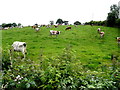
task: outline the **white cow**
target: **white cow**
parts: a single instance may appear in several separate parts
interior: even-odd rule
[[[37,33],[40,29],[41,28],[35,28],[35,29]]]
[[[99,34],[101,30],[101,29],[99,27],[97,30]]]
[[[117,40],[119,46],[120,44],[120,37],[117,37]]]
[[[26,45],[27,47],[26,42],[22,42],[16,41],[14,43],[13,41],[12,47],[13,47],[12,51],[15,51],[22,52],[22,53],[24,56],[25,59],[25,55],[27,51],[26,50]]]
[[[50,30],[50,35],[56,35],[56,36],[60,34],[60,31],[58,31]]]
[[[97,30],[100,35],[101,39],[103,37],[105,33],[102,31],[101,30],[99,27]]]
[[[9,28],[10,27],[5,27],[4,30],[8,30]]]
[[[99,33],[101,38],[103,37],[105,33],[103,32],[101,32]]]

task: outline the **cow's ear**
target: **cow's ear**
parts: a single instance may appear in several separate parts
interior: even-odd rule
[[[26,43],[25,43],[22,45],[26,47]]]

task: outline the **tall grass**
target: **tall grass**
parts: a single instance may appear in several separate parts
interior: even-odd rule
[[[115,28],[105,27],[99,26],[105,33],[105,37],[101,39],[97,31],[98,26],[78,26],[76,27],[72,26],[71,25],[72,29],[68,31],[64,31],[66,26],[60,26],[57,28],[48,28],[42,27],[40,31],[39,32],[35,32],[35,30],[30,27],[26,27],[21,29],[17,28],[14,28],[10,30],[0,31],[1,33],[2,31],[2,49],[3,55],[2,55],[4,75],[3,80],[3,87],[12,88],[31,88],[52,89],[71,89],[78,88],[76,89],[87,88],[120,88],[119,85],[119,66],[120,54],[119,49],[117,45],[116,37],[118,36],[118,30],[120,29]],[[15,41],[23,41],[27,43],[27,56],[25,60],[21,60],[22,54],[23,53],[19,53],[15,52],[13,57],[11,62],[10,57],[9,49],[11,48],[11,44]],[[61,34],[57,36],[59,37],[51,36],[49,34],[49,29],[61,31]],[[116,59],[115,60],[111,60],[111,55],[116,55]],[[22,79],[20,80],[15,78],[18,78],[18,76]]]

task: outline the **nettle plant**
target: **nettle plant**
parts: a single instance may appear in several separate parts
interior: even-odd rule
[[[41,53],[40,58],[36,61],[27,58],[24,60],[19,59],[21,58],[16,58],[12,59],[12,64],[11,66],[10,56],[8,52],[6,51],[4,51],[3,56],[3,73],[2,88],[6,88],[9,89],[14,88],[12,89],[25,88],[29,88],[48,89],[75,89],[94,88],[107,88],[105,89],[114,88],[120,88],[119,85],[120,85],[119,82],[120,77],[119,76],[119,70],[120,68],[115,68],[117,69],[113,71],[108,68],[104,68],[107,70],[101,71],[94,71],[89,69],[91,68],[84,68],[81,62],[76,58],[75,53],[76,53],[72,48],[71,46],[66,47],[68,48],[64,48],[63,52],[59,55],[56,57],[52,57],[48,58],[42,54]]]

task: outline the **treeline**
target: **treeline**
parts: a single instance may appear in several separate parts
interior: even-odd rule
[[[5,24],[7,23],[2,23],[2,25],[0,25],[2,28],[9,27],[14,27],[21,26],[21,23],[15,24],[17,23],[9,23]]]
[[[120,27],[120,19],[116,19],[114,23],[113,22],[108,20],[100,21],[95,21],[91,20],[90,22],[85,22],[85,25],[93,25],[102,26],[115,27]]]
[[[95,21],[91,20],[90,22],[85,22],[85,25],[92,25],[105,26],[106,24],[106,20],[104,21]]]
[[[120,27],[120,19],[119,15],[120,11],[119,13],[120,6],[119,8],[118,6],[114,4],[115,5],[111,5],[110,8],[110,12],[109,12],[106,20],[102,21],[95,21],[91,20],[90,22],[86,22],[85,25],[98,25],[112,27]]]

